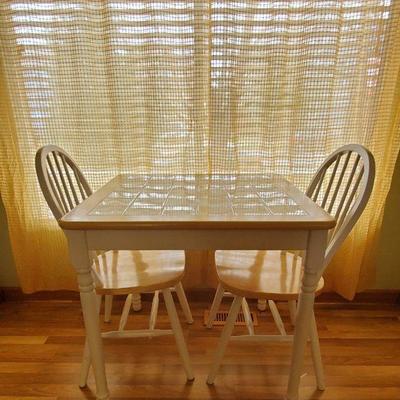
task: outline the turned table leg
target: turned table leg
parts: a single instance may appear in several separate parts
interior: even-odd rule
[[[80,296],[87,340],[90,352],[91,361],[96,383],[96,399],[103,400],[109,399],[109,394],[106,379],[102,340],[100,332],[99,317],[97,310],[97,299],[91,271],[91,262],[86,243],[86,236],[84,232],[80,231],[65,231],[69,242],[70,259],[77,272],[77,278],[80,292]]]
[[[315,292],[323,267],[325,253],[327,240],[327,231],[319,230],[321,231],[311,231],[309,235],[304,271],[302,282],[302,290],[299,296],[295,328],[291,365],[287,393],[287,400],[298,400],[298,395],[301,375],[303,371],[303,361],[306,345],[310,332],[311,319],[313,315]]]

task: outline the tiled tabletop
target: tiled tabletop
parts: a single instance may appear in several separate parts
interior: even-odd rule
[[[109,229],[113,227],[119,229],[152,228],[179,228],[183,227],[221,229],[228,227],[249,228],[276,228],[280,226],[287,228],[299,229],[307,227],[326,229],[334,226],[334,220],[293,185],[278,175],[223,174],[205,175],[175,175],[125,174],[119,175],[109,182],[60,220],[60,226],[65,229]]]

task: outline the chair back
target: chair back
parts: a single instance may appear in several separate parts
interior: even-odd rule
[[[57,220],[59,219],[74,208],[90,195],[92,191],[86,179],[74,161],[64,150],[57,146],[53,145],[47,145],[40,148],[36,153],[35,162],[36,171],[40,187],[50,209]]]
[[[325,257],[325,265],[327,265],[339,247],[343,242],[359,218],[365,207],[372,191],[375,175],[375,164],[374,159],[370,151],[361,145],[353,144],[349,144],[338,149],[329,156],[317,171],[312,180],[307,190],[306,194],[315,202],[336,219],[336,225],[329,234],[329,240]]]

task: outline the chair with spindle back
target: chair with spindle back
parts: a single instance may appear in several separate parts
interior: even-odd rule
[[[216,352],[215,359],[208,377],[207,383],[213,383],[234,325],[238,313],[242,305],[249,333],[246,337],[255,336],[246,298],[261,299],[267,301],[280,334],[264,336],[263,340],[290,340],[294,337],[287,334],[275,301],[288,301],[291,322],[295,324],[296,312],[296,303],[301,287],[302,265],[303,253],[296,251],[216,251],[215,258],[219,283],[206,326],[211,327],[224,294],[229,292],[235,297]],[[372,190],[375,176],[375,166],[372,154],[361,145],[352,144],[341,147],[329,156],[314,175],[306,193],[310,198],[336,219],[336,226],[329,232],[327,249],[325,254],[324,267],[328,264],[355,224],[366,206]],[[325,387],[316,321],[313,313],[310,331],[311,348],[318,388],[322,391]],[[316,291],[316,295],[322,291],[324,281],[321,275]]]
[[[105,294],[105,322],[110,320],[113,295],[127,295],[121,316],[118,331],[102,333],[102,337],[124,337],[157,336],[174,333],[188,379],[193,378],[186,348],[170,291],[171,287],[176,291],[187,322],[192,324],[193,318],[181,282],[184,273],[185,261],[185,255],[183,251],[113,251],[98,250],[91,253],[92,265],[92,272],[99,301],[98,309],[100,313],[101,297]],[[37,176],[42,192],[53,215],[58,220],[91,195],[92,191],[86,179],[72,158],[62,149],[54,145],[48,145],[39,149],[36,154],[35,163]],[[138,331],[124,331],[130,309],[133,303],[140,303],[140,293],[155,292],[150,317],[149,329]],[[172,326],[172,331],[155,329],[160,290],[163,294]],[[85,351],[81,373],[80,386],[85,386],[90,365],[89,345],[85,344]]]

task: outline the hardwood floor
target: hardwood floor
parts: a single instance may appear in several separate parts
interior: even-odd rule
[[[109,386],[112,399],[284,399],[290,360],[290,343],[253,344],[247,343],[230,343],[223,364],[214,386],[209,386],[205,383],[208,367],[222,327],[207,330],[203,325],[203,310],[211,304],[211,298],[210,303],[190,302],[195,322],[192,326],[185,325],[182,313],[180,314],[196,378],[193,383],[186,383],[184,372],[181,366],[173,337],[127,340],[105,340],[105,349]],[[80,390],[77,384],[84,340],[84,334],[80,304],[76,301],[15,301],[0,303],[0,400],[11,399],[38,400],[47,399],[93,399],[94,380],[91,376],[87,390]],[[324,393],[316,390],[310,355],[306,354],[305,371],[301,384],[301,400],[319,399],[328,400],[400,400],[400,306],[389,305],[317,304],[316,312],[326,376],[327,389]],[[150,304],[144,301],[144,309],[139,313],[131,314],[127,327],[147,327]],[[258,313],[259,325],[255,331],[275,333],[276,329],[269,313]],[[112,324],[104,324],[105,330],[110,327],[117,328],[122,302],[114,302]],[[168,327],[165,306],[161,303],[158,327]],[[280,307],[288,328],[288,312],[282,303]],[[226,308],[230,299],[224,299]],[[237,333],[245,329],[237,327]],[[255,311],[255,303],[250,306]]]

